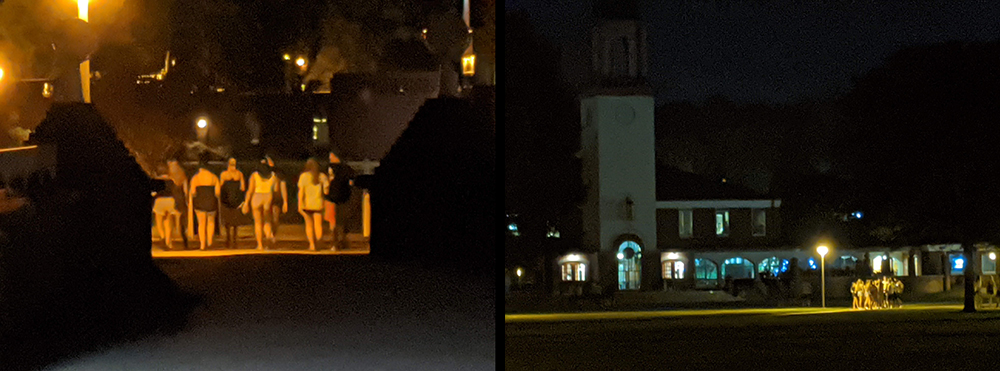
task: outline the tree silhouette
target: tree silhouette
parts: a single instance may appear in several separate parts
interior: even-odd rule
[[[993,125],[999,109],[995,101],[1000,94],[1000,46],[997,42],[983,43],[950,42],[906,49],[895,54],[881,67],[872,71],[857,81],[854,88],[842,102],[845,114],[854,122],[843,152],[846,161],[852,164],[854,177],[879,213],[893,215],[913,227],[906,230],[906,243],[922,243],[960,241],[967,257],[965,311],[975,311],[973,303],[976,262],[973,242],[995,242],[1000,234],[1000,220],[993,206],[1000,202],[1000,195],[991,185],[1000,180],[1000,165],[994,160],[1000,151],[995,144],[1000,137]]]

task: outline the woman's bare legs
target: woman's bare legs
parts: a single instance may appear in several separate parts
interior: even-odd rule
[[[194,211],[197,218],[198,226],[198,236],[201,250],[205,250],[206,246],[206,240],[212,237],[206,234],[208,227],[207,225],[208,213],[201,211]]]
[[[263,239],[264,235],[263,226],[263,208],[252,208],[253,217],[254,221],[254,227],[258,250],[263,250]]]
[[[168,212],[163,219],[163,229],[164,234],[162,235],[165,243],[168,250],[173,250],[172,243],[172,229],[174,217]]]
[[[164,243],[167,239],[164,229],[164,219],[166,214],[154,213],[155,217],[155,227],[159,236]]]
[[[305,231],[307,239],[309,243],[309,251],[315,251],[315,245],[316,239],[311,214],[309,213],[302,212],[305,220]]]
[[[277,205],[272,205],[270,211],[271,216],[270,220],[272,225],[271,232],[268,233],[268,237],[270,238],[272,243],[276,243],[276,237],[275,235],[277,231],[280,221],[279,219],[281,214],[281,206]]]
[[[322,213],[310,213],[313,224],[313,229],[315,232],[315,241],[321,241],[323,234],[323,217]],[[305,221],[308,225],[309,220]]]
[[[216,231],[216,218],[217,212],[209,212],[205,214],[207,214],[208,218],[207,223],[208,233],[206,234],[207,246],[212,248]]]

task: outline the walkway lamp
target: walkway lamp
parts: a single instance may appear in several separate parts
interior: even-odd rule
[[[824,245],[819,245],[816,250],[821,257],[821,281],[822,303],[822,307],[825,308],[825,256],[829,251],[828,247]]]

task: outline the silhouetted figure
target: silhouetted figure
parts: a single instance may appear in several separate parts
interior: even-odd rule
[[[287,213],[288,205],[287,185],[286,178],[281,170],[275,166],[275,163],[270,156],[266,156],[265,160],[276,178],[276,188],[272,200],[270,212],[272,226],[267,236],[270,240],[272,245],[277,243],[276,236],[280,223],[280,218],[283,213]]]
[[[176,220],[181,214],[177,207],[176,201],[174,195],[174,190],[175,186],[169,175],[169,171],[166,165],[160,165],[157,170],[158,173],[156,179],[163,181],[165,187],[153,195],[155,199],[153,209],[157,231],[167,250],[173,250],[172,240],[173,226],[177,224]]]
[[[198,232],[200,249],[204,250],[212,245],[215,234],[215,221],[217,212],[220,204],[219,199],[221,184],[218,177],[207,168],[209,155],[208,153],[201,153],[199,160],[199,168],[197,173],[192,177],[188,203],[190,210],[194,212],[198,221]]]
[[[172,159],[168,161],[168,167],[170,178],[173,183],[171,189],[175,202],[175,206],[179,212],[175,217],[176,223],[180,228],[183,245],[182,249],[187,249],[188,243],[188,230],[193,224],[193,216],[189,211],[187,204],[189,189],[188,178],[185,171],[177,159]]]
[[[238,228],[241,219],[240,210],[245,199],[246,185],[244,174],[236,167],[238,161],[231,156],[228,160],[228,168],[219,176],[222,183],[220,194],[221,203],[220,218],[223,228],[226,232],[226,248],[235,247],[238,241]]]
[[[340,208],[338,214],[338,206],[346,204],[350,199],[352,191],[351,186],[352,180],[355,175],[353,169],[349,166],[342,163],[340,157],[333,151],[329,151],[329,164],[327,170],[327,176],[329,180],[327,195],[326,212],[327,210],[326,219],[328,221],[333,239],[331,250],[343,249],[346,248],[346,237],[345,222],[350,211],[347,207]]]

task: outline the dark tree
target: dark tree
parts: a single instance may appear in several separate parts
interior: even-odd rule
[[[857,81],[853,90],[842,102],[845,114],[855,123],[842,152],[853,166],[855,179],[861,184],[860,192],[869,196],[879,213],[891,215],[892,224],[905,228],[908,242],[917,243],[960,241],[969,263],[965,276],[965,311],[974,311],[974,285],[976,271],[979,267],[973,244],[977,242],[995,242],[1000,234],[1000,222],[994,206],[1000,202],[1000,195],[991,185],[1000,180],[1000,165],[994,160],[1000,153],[996,144],[1000,136],[993,124],[998,113],[997,98],[1000,94],[1000,45],[996,43],[967,43],[952,42],[906,49],[895,54],[881,67],[872,71]]]
[[[580,226],[580,213],[578,205],[584,194],[579,160],[575,156],[580,142],[579,106],[574,94],[560,76],[559,65],[559,52],[540,35],[523,13],[508,13],[506,17],[505,38],[505,105],[504,109],[505,139],[505,208],[507,212],[519,214],[522,222],[522,235],[513,242],[509,236],[506,248],[508,262],[537,258],[540,251],[545,256],[542,269],[546,285],[551,281],[547,276],[553,258],[566,247],[579,246]],[[552,223],[560,230],[561,238],[557,240],[545,238],[547,223]]]

